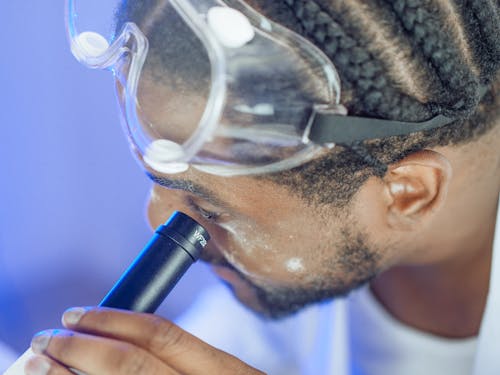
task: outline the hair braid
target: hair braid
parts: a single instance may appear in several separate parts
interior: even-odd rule
[[[440,96],[444,102],[436,104],[442,108],[442,113],[450,117],[466,117],[474,111],[479,101],[479,83],[472,71],[465,63],[464,58],[451,38],[443,29],[443,23],[439,19],[439,9],[426,0],[402,0],[392,1],[386,0],[398,16],[405,30],[415,45],[415,50],[422,53],[435,71],[443,90]]]
[[[457,10],[461,13],[465,28],[470,36],[468,42],[475,51],[476,62],[478,66],[481,66],[480,77],[482,84],[487,85],[491,82],[496,72],[500,66],[500,16],[498,12],[498,4],[496,7],[491,0],[478,0],[474,1],[466,0],[457,6]]]
[[[498,38],[500,25],[498,21],[498,4],[493,4],[492,0],[462,0],[465,5],[456,11],[468,21],[454,26],[464,31],[466,44],[460,46],[447,30],[449,20],[441,9],[421,0],[371,0],[370,5],[360,1],[332,2],[325,0],[308,1],[296,0],[285,0],[301,27],[298,31],[318,45],[334,63],[340,75],[344,90],[344,103],[352,114],[416,121],[424,119],[426,115],[441,113],[460,119],[441,129],[370,141],[355,145],[351,148],[339,147],[330,155],[308,163],[291,170],[270,175],[265,178],[287,186],[305,199],[311,202],[341,206],[347,204],[363,183],[371,176],[381,177],[386,173],[387,165],[395,162],[414,152],[427,148],[467,142],[483,134],[493,127],[498,118],[498,101],[496,95],[500,81],[498,77],[498,67],[500,62]],[[388,43],[405,43],[409,51],[406,56],[419,70],[413,78],[423,82],[424,95],[430,98],[425,105],[395,89],[398,85],[391,81],[391,67],[383,64],[385,55],[381,54],[375,59],[375,52],[384,46],[371,40],[369,35],[360,31],[356,16],[362,11],[368,11],[377,18],[370,18],[374,28],[383,26],[390,32],[386,35]],[[495,83],[478,105],[480,94],[480,84]],[[322,2],[324,9],[338,8],[329,14],[317,4]],[[272,15],[273,6],[269,5],[267,14]],[[341,12],[350,5],[352,12]],[[465,55],[469,49],[472,55],[468,60]],[[470,8],[467,1],[474,2],[475,6]],[[281,10],[280,19],[286,18]],[[364,9],[357,9],[361,3]],[[478,66],[471,66],[469,60]]]
[[[397,90],[388,80],[388,75],[384,66],[374,56],[363,42],[350,36],[345,29],[314,1],[290,0],[285,0],[294,12],[295,16],[303,28],[303,32],[322,48],[325,53],[334,63],[337,68],[344,87],[348,91],[353,91],[356,99],[349,103],[343,103],[348,107],[351,114],[411,121],[420,121],[435,115],[434,107],[422,104],[413,98]]]

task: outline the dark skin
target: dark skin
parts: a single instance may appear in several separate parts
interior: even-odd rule
[[[486,301],[490,276],[490,271],[499,187],[498,136],[498,126],[490,135],[486,135],[479,143],[486,151],[481,158],[483,166],[478,158],[462,169],[454,168],[454,176],[448,192],[447,206],[440,215],[444,219],[429,230],[429,235],[423,243],[426,252],[436,254],[430,262],[402,264],[391,268],[375,279],[371,284],[371,289],[383,305],[399,320],[415,328],[441,336],[451,338],[463,338],[473,336],[478,334]],[[463,197],[455,200],[456,195]],[[455,156],[464,160],[464,156]],[[484,193],[487,197],[480,197]],[[475,147],[471,145],[464,148]]]
[[[173,179],[190,179],[216,191],[224,206],[217,207],[200,197],[182,190],[171,190],[155,185],[149,207],[149,218],[153,227],[164,221],[174,208],[183,210],[202,221],[215,238],[210,249],[215,258],[223,259],[248,278],[244,283],[237,273],[223,267],[217,272],[233,285],[240,301],[261,312],[266,309],[249,286],[248,281],[272,291],[282,287],[308,287],[307,271],[318,271],[325,283],[340,277],[348,284],[354,279],[345,269],[324,270],[314,259],[307,256],[310,248],[319,241],[330,244],[321,253],[325,259],[335,259],[343,244],[338,238],[342,220],[353,219],[374,253],[378,254],[378,266],[384,269],[371,284],[372,291],[390,313],[406,324],[437,335],[454,338],[474,336],[478,333],[487,295],[496,210],[500,184],[500,125],[477,141],[465,145],[444,147],[418,152],[391,166],[383,180],[370,179],[362,186],[342,219],[334,215],[326,216],[329,207],[311,207],[279,187],[263,181],[253,181],[251,177],[226,178],[204,175],[191,169],[183,175],[168,176]],[[88,374],[195,374],[199,373],[238,374],[261,373],[234,357],[208,345],[160,317],[99,308],[66,312],[62,320],[67,331],[47,332],[33,340],[35,354],[25,367],[29,375],[42,362],[50,366],[49,374],[71,374],[67,367],[77,368]],[[282,246],[291,228],[299,231],[303,246]],[[251,242],[246,232],[263,231],[259,241]],[[206,212],[216,212],[220,215],[218,221],[206,220]],[[300,223],[294,213],[310,209],[311,215],[301,215]],[[300,259],[301,267],[290,267],[289,259]],[[329,231],[317,233],[318,226],[328,225]],[[231,235],[236,228],[242,235],[236,238]],[[197,207],[187,203],[195,199]]]

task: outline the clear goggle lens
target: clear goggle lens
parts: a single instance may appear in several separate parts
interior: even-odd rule
[[[68,0],[68,27],[73,54],[83,63],[92,68],[108,68],[114,72],[117,82],[118,96],[130,141],[140,158],[152,168],[160,172],[171,173],[183,171],[190,165],[210,173],[232,175],[270,172],[293,167],[315,157],[322,149],[307,140],[307,128],[315,107],[336,107],[340,94],[339,81],[333,65],[319,50],[299,36],[269,21],[240,1],[192,0],[110,1],[100,0]]]

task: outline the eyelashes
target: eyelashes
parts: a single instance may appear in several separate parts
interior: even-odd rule
[[[198,206],[195,208],[202,217],[208,220],[214,221],[218,218],[218,214],[217,213],[206,210]]]
[[[219,218],[220,214],[203,208],[196,204],[192,198],[188,198],[188,204],[190,208],[191,208],[203,218],[206,220],[214,222]]]

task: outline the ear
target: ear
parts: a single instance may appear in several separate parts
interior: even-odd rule
[[[450,162],[442,155],[434,151],[424,150],[412,154],[400,161],[390,166],[388,172],[384,178],[385,187],[390,198],[388,207],[387,216],[388,223],[391,227],[403,230],[408,230],[431,216],[441,208],[446,198],[450,181],[452,176],[452,168]]]

